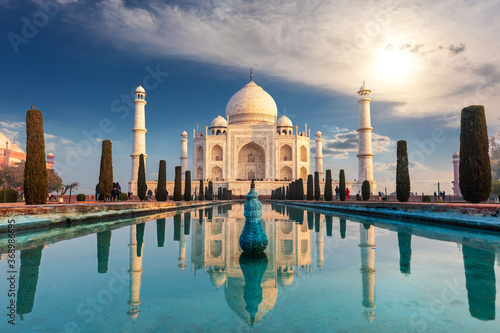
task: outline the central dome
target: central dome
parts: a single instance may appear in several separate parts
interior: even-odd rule
[[[275,123],[277,115],[277,107],[273,98],[259,86],[252,81],[251,81],[235,94],[231,98],[228,103],[226,109],[226,115],[229,124],[256,124],[260,123],[271,124]]]

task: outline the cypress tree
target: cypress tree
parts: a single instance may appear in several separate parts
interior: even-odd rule
[[[362,184],[362,197],[364,201],[368,201],[370,198],[370,184],[368,180],[364,180]]]
[[[191,174],[189,170],[185,172],[185,187],[184,200],[187,201],[191,201],[192,196],[191,187]]]
[[[160,160],[159,165],[159,171],[157,187],[156,200],[159,201],[165,201],[167,200],[166,189],[166,161],[164,160]]]
[[[281,189],[281,200],[285,200],[286,198],[285,192],[285,188],[284,185]]]
[[[310,173],[308,176],[307,189],[307,200],[310,201],[314,199],[313,188],[313,177]]]
[[[332,183],[331,170],[327,168],[326,173],[325,185],[324,194],[324,200],[327,201],[332,201],[333,199]]]
[[[110,140],[104,140],[102,143],[102,148],[100,165],[99,182],[99,193],[103,196],[104,201],[111,196],[111,192],[113,187],[113,179],[112,156],[112,145]]]
[[[46,166],[44,137],[42,112],[39,110],[32,109],[27,111],[26,118],[26,160],[24,172],[24,192],[26,205],[41,204],[45,204],[48,196],[48,179]]]
[[[289,186],[287,186],[286,189],[285,200],[290,200]]]
[[[209,181],[208,186],[208,193],[206,194],[210,195],[206,198],[209,200],[214,200],[213,191],[213,185],[212,181]]]
[[[138,172],[137,189],[137,194],[139,198],[141,201],[145,200],[147,192],[147,188],[145,170],[144,155],[140,153],[139,164]]]
[[[459,182],[460,189],[463,197],[467,202],[478,203],[489,199],[491,189],[491,167],[489,155],[489,145],[484,106],[478,105],[473,105],[462,109],[461,118],[460,147]]]
[[[346,199],[346,193],[345,178],[345,174],[343,169],[341,169],[339,173],[339,197],[341,201],[345,201]]]
[[[319,176],[319,172],[316,171],[314,174],[314,198],[316,201],[320,200],[321,195],[320,193]]]
[[[296,181],[298,182],[297,189],[297,200],[303,201],[301,200],[305,199],[303,197],[304,192],[303,187],[303,182],[302,178],[300,178]]]
[[[203,201],[205,200],[204,191],[203,192],[204,188],[203,179],[200,179],[200,183],[199,188],[200,188],[199,193],[199,201]]]
[[[408,202],[410,195],[410,181],[408,164],[407,145],[405,140],[401,140],[397,142],[397,158],[396,181],[396,187],[397,197],[398,201],[403,202]]]
[[[182,177],[181,179],[182,170],[181,166],[176,166],[175,169],[175,175],[174,194],[174,201],[181,201],[182,199]]]

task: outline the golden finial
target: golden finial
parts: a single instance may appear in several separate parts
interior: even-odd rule
[[[251,68],[250,73],[250,81],[253,81],[253,68]]]

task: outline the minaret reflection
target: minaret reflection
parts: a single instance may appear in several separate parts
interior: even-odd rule
[[[97,247],[98,269],[98,273],[103,274],[107,272],[108,268],[109,255],[110,251],[111,230],[107,230],[109,231],[105,231],[97,233]]]
[[[21,260],[18,291],[17,296],[17,312],[20,316],[21,320],[23,320],[23,315],[31,312],[33,308],[39,273],[39,268],[41,260],[42,250],[44,247],[43,245],[32,249],[25,250],[21,250],[20,259]]]
[[[324,226],[320,221],[320,214],[315,214],[318,216],[316,226],[316,237],[317,259],[317,265],[319,268],[323,268],[324,264]]]
[[[370,322],[375,319],[375,297],[374,293],[375,281],[375,271],[374,267],[375,255],[375,241],[374,226],[367,224],[360,224],[360,243],[359,245],[361,253],[361,272],[362,276],[363,298],[362,304],[365,308],[364,313],[365,318]]]
[[[346,235],[346,219],[344,218],[339,218],[340,226],[340,234],[342,239],[345,239]]]
[[[184,216],[184,220],[183,224],[178,225],[179,229],[178,233],[179,235],[179,255],[178,260],[179,262],[178,267],[182,270],[184,270],[186,266],[186,248],[187,236],[189,235],[190,231],[190,213],[185,213]],[[182,226],[184,230],[184,232],[181,232],[181,231]],[[180,219],[180,214],[179,216],[179,221]]]
[[[129,272],[130,276],[129,295],[129,299],[128,303],[129,307],[129,311],[127,312],[133,323],[138,316],[139,312],[139,306],[141,302],[139,297],[140,295],[141,277],[142,271],[142,256],[139,256],[138,253],[142,254],[143,242],[143,238],[141,238],[140,241],[141,244],[139,249],[138,246],[138,240],[137,225],[132,225],[130,231],[130,267]]]
[[[233,206],[233,210],[228,211],[228,217],[219,217],[215,215],[211,222],[206,222],[193,224],[191,235],[191,260],[195,276],[200,271],[207,273],[213,285],[218,289],[223,288],[225,300],[230,308],[245,322],[250,326],[259,322],[275,306],[278,295],[278,287],[286,288],[294,282],[294,277],[303,271],[307,274],[311,268],[311,233],[308,228],[308,224],[301,225],[292,221],[283,220],[284,216],[276,211],[278,207],[264,211],[262,219],[264,229],[268,237],[268,245],[265,251],[267,259],[267,268],[264,262],[249,262],[240,258],[242,251],[239,245],[239,238],[244,226],[243,207]],[[319,230],[319,235],[324,234],[324,225]],[[303,210],[298,211],[292,210],[293,214],[299,213],[303,215]],[[259,279],[261,269],[263,273]]]
[[[412,253],[411,244],[411,234],[403,232],[398,232],[398,243],[400,258],[400,272],[408,276],[411,272],[411,257]]]
[[[472,317],[485,321],[490,320],[495,320],[496,283],[494,266],[495,260],[495,253],[485,250],[463,245],[462,248],[466,282],[466,287],[468,296],[469,310]]]

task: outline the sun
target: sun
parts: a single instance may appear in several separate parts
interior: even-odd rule
[[[411,69],[411,60],[407,53],[396,50],[382,50],[379,54],[376,61],[375,68],[377,73],[381,76],[391,80],[399,79],[404,77],[408,75]]]

